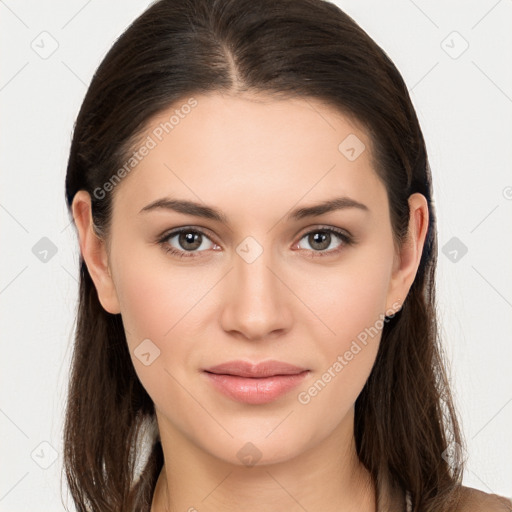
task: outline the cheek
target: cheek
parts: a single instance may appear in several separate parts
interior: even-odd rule
[[[334,423],[344,416],[361,391],[370,373],[378,351],[382,330],[385,324],[385,309],[393,257],[392,247],[387,251],[377,250],[381,245],[376,245],[373,250],[359,251],[335,268],[325,269],[310,276],[301,291],[305,296],[307,290],[315,290],[308,295],[310,309],[318,313],[319,321],[309,323],[315,329],[310,334],[310,338],[316,341],[316,349],[322,363],[315,369],[315,373],[306,385],[302,387],[297,397],[300,404],[305,407],[308,415],[322,414],[330,418]]]
[[[392,247],[382,250],[387,244],[383,243],[370,245],[362,250],[352,250],[337,266],[318,268],[302,274],[299,296],[307,298],[307,304],[322,322],[312,322],[316,330],[316,339],[320,333],[323,339],[332,339],[331,347],[341,349],[361,332],[375,325],[376,321],[382,320],[385,311],[392,269],[393,257]]]
[[[120,257],[115,258],[115,286],[120,305],[122,319],[130,354],[136,371],[142,383],[149,393],[156,383],[155,379],[162,379],[162,373],[164,369],[163,360],[166,353],[165,342],[172,334],[172,328],[183,314],[182,308],[183,302],[182,298],[183,294],[172,275],[157,266],[148,264],[143,255],[131,247],[130,251],[119,251],[119,254],[130,254],[130,258]]]
[[[378,352],[385,315],[381,311],[382,301],[359,281],[353,293],[348,293],[340,297],[333,296],[328,306],[326,301],[326,314],[322,319],[334,333],[319,335],[320,328],[317,332],[315,349],[317,354],[321,354],[320,361],[310,379],[298,390],[296,397],[301,418],[307,423],[314,424],[315,436],[319,439],[328,434],[340,424],[354,405],[370,374]]]
[[[128,259],[117,259],[116,264],[116,289],[118,296],[124,325],[132,343],[148,338],[162,341],[171,337],[174,332],[180,329],[182,321],[186,319],[188,312],[197,305],[208,284],[208,279],[202,279],[189,269],[173,267],[161,257],[156,260],[149,260],[142,250],[140,256]],[[130,255],[135,256],[134,250]]]
[[[179,385],[190,378],[190,372],[196,371],[194,357],[198,350],[197,343],[201,341],[205,322],[217,316],[208,313],[211,309],[212,292],[219,277],[212,270],[205,267],[201,270],[190,267],[179,267],[161,257],[152,259],[142,249],[138,254],[135,247],[124,254],[130,254],[130,258],[118,257],[115,261],[116,289],[120,304],[122,318],[131,358],[136,372],[142,384],[157,406],[170,400],[168,396],[172,396],[173,407],[179,408],[183,399],[183,408],[190,407],[190,400]]]

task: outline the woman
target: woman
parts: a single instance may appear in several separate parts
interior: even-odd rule
[[[508,510],[506,499],[462,486],[461,437],[438,345],[435,302],[436,231],[430,172],[423,137],[404,82],[389,58],[354,21],[332,4],[318,0],[160,0],[139,17],[116,42],[94,75],[76,122],[66,178],[66,200],[78,231],[81,253],[80,300],[65,429],[65,470],[77,510],[113,511],[218,510],[476,511]]]

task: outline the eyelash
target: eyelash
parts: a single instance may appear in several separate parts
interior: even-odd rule
[[[353,245],[355,242],[354,238],[343,231],[332,227],[320,227],[305,233],[299,240],[300,241],[309,235],[320,232],[333,234],[339,238],[342,243],[338,248],[327,251],[309,251],[313,253],[308,256],[312,258],[330,256],[337,254],[347,246]],[[183,233],[189,233],[200,234],[210,240],[210,237],[203,231],[201,229],[184,227],[173,231],[164,235],[157,240],[158,244],[162,246],[166,253],[170,253],[174,256],[181,258],[196,257],[197,252],[204,252],[202,251],[181,251],[169,246],[168,241],[172,238]]]

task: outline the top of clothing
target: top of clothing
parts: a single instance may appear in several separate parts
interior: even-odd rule
[[[409,492],[407,491],[405,494],[405,500],[406,512],[412,512],[412,502],[411,497]]]
[[[379,475],[376,484],[377,512],[413,512],[411,496],[408,491],[404,492],[400,487],[393,485],[387,475]]]

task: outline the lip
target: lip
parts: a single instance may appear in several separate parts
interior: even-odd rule
[[[231,361],[203,370],[209,382],[219,391],[230,398],[243,403],[252,404],[264,404],[275,400],[300,384],[309,372],[309,369],[303,368],[280,361],[266,361],[256,364],[243,361]]]
[[[264,361],[259,363],[252,363],[240,360],[230,361],[206,369],[205,371],[211,373],[254,378],[267,377],[279,375],[295,375],[307,370],[307,368],[297,366],[284,362],[273,360]]]

